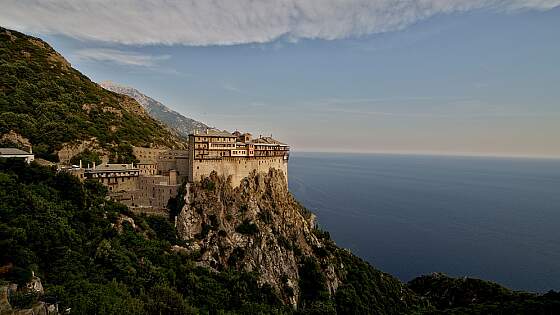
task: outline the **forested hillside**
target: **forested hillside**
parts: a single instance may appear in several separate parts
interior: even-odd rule
[[[105,90],[71,67],[69,63],[46,43],[40,39],[0,27],[0,137],[3,142],[9,141],[6,136],[10,132],[29,141],[37,155],[52,160],[57,160],[56,152],[62,148],[63,144],[95,138],[94,142],[109,152],[118,151],[118,144],[124,144],[140,146],[180,146],[179,141],[163,125],[147,115],[143,108],[132,98]]]

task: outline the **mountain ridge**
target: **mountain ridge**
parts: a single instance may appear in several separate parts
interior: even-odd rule
[[[162,103],[150,97],[133,87],[120,84],[109,80],[107,80],[97,83],[102,87],[110,91],[132,97],[154,118],[160,121],[176,131],[183,137],[188,137],[188,135],[196,130],[202,130],[209,128],[206,124],[185,116],[178,112],[171,109]]]

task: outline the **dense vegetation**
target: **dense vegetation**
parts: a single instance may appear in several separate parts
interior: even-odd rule
[[[560,314],[560,293],[551,291],[543,295],[539,295],[531,293],[512,291],[495,283],[478,279],[467,278],[457,279],[436,273],[432,275],[419,277],[409,282],[409,287],[419,295],[424,297],[440,310],[436,313],[449,314],[537,314],[545,315]]]
[[[324,285],[324,277],[319,271],[317,262],[305,257],[304,262],[300,271],[303,299],[302,304],[303,309],[320,310],[311,312],[317,314],[423,314],[433,310],[429,303],[423,300],[406,287],[401,286],[400,282],[393,277],[374,268],[369,264],[346,250],[340,248],[331,240],[328,232],[317,229],[313,233],[326,244],[326,248],[314,249],[319,257],[331,255],[335,257],[337,265],[344,266],[341,271],[343,282],[338,288],[334,296],[330,297]]]
[[[115,151],[113,146],[120,143],[126,143],[130,145],[147,146],[154,144],[173,146],[175,139],[162,125],[145,114],[139,104],[131,98],[105,90],[71,67],[66,60],[42,40],[18,32],[0,28],[0,136],[12,130],[30,141],[36,154],[41,157],[56,161],[55,151],[60,149],[62,144],[78,140],[88,140],[95,136],[99,144],[110,152]]]

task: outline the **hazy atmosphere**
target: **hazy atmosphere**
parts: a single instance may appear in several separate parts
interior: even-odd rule
[[[560,88],[560,40],[560,0],[397,1],[260,1],[211,1],[199,3],[168,1],[163,4],[153,1],[98,1],[87,3],[71,1],[30,1],[2,0],[0,25],[43,37],[68,58],[72,65],[95,81],[110,80],[134,87],[185,115],[222,129],[247,129],[255,134],[267,133],[290,144],[294,150],[305,151],[380,152],[541,156],[560,157]]]

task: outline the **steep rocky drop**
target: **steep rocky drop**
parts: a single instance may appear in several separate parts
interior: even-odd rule
[[[198,263],[219,271],[231,268],[257,273],[261,282],[273,287],[284,302],[296,306],[301,306],[301,299],[306,296],[305,287],[309,287],[304,277],[324,277],[325,294],[334,297],[339,287],[344,285],[348,275],[347,264],[353,264],[350,269],[355,270],[355,264],[360,264],[360,268],[367,266],[367,272],[376,279],[363,279],[373,281],[380,288],[375,290],[379,296],[371,296],[372,301],[378,300],[378,307],[383,307],[384,294],[392,295],[391,306],[405,309],[412,295],[405,285],[390,275],[377,271],[345,250],[340,249],[327,237],[328,233],[317,230],[315,223],[315,216],[298,203],[288,190],[287,184],[282,172],[272,169],[267,174],[254,172],[234,189],[226,179],[218,176],[214,173],[201,181],[191,184],[185,197],[185,203],[177,219],[177,228],[179,236],[187,242],[188,250],[198,254]],[[313,274],[313,266],[319,266],[320,272]],[[321,290],[314,288],[310,291],[313,295]]]

